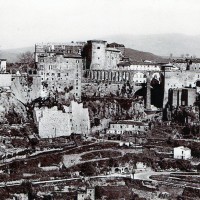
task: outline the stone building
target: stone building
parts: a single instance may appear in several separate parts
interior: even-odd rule
[[[48,56],[38,55],[38,59],[37,66],[38,73],[41,77],[41,83],[47,87],[43,87],[43,90],[47,90],[49,92],[65,92],[69,93],[69,92],[73,94],[75,99],[80,100],[81,98],[81,82],[82,70],[83,66],[82,57],[78,54],[65,54],[61,53],[57,53],[53,56]]]
[[[171,105],[175,107],[180,106],[193,106],[196,101],[196,89],[194,88],[178,88],[176,89],[171,89],[169,92],[169,101]]]
[[[83,47],[85,44],[85,42],[72,42],[70,43],[57,43],[35,44],[35,54],[34,52],[35,58],[35,59],[36,64],[39,60],[38,59],[39,56],[53,56],[58,53],[69,54],[77,54],[81,55],[81,50],[82,52]]]
[[[91,70],[112,70],[116,68],[117,66],[117,65],[121,59],[122,55],[121,50],[118,48],[108,47],[107,42],[102,40],[89,40],[83,49],[83,56],[86,60],[86,69]]]
[[[191,158],[191,149],[188,148],[183,146],[179,146],[179,147],[174,148],[174,158],[177,159],[182,159],[186,160]]]
[[[71,106],[65,106],[60,110],[59,111],[57,106],[50,108],[35,108],[34,111],[34,119],[37,125],[40,137],[43,138],[52,138],[62,136],[67,136],[71,135],[71,133],[88,135],[90,131],[90,122],[88,110],[87,108],[83,108],[83,104],[72,101],[70,105]]]
[[[0,73],[6,73],[6,59],[0,59]]]
[[[134,133],[141,133],[139,132],[143,133],[148,131],[148,124],[140,121],[124,120],[120,120],[122,121],[112,122],[110,123],[109,128],[106,132],[108,134],[124,134],[125,132]]]
[[[107,47],[119,49],[124,57],[125,53],[125,46],[123,44],[119,44],[114,42],[113,43],[107,44]]]
[[[88,188],[87,187],[86,192],[82,192],[78,193],[77,200],[95,200],[95,189],[93,188]]]
[[[11,85],[11,74],[2,73],[4,74],[0,74],[0,88],[6,89],[4,88],[9,89],[10,89]]]

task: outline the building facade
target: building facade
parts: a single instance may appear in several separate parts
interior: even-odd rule
[[[6,59],[0,59],[0,73],[6,73]]]
[[[38,128],[39,136],[42,138],[53,138],[61,136],[69,136],[73,133],[77,134],[81,134],[85,135],[89,134],[90,130],[90,122],[88,110],[87,108],[83,108],[83,104],[72,101],[70,105],[71,106],[65,106],[60,110],[59,111],[57,106],[50,108],[35,108],[34,111],[34,119],[36,123]]]
[[[196,101],[196,89],[194,88],[176,88],[178,89],[173,89],[169,90],[169,100],[170,104],[174,107],[181,106],[193,106]]]
[[[140,132],[142,133],[147,132],[149,127],[148,128],[148,124],[140,121],[124,120],[120,121],[119,121],[115,123],[111,122],[109,126],[109,129],[105,132],[108,134],[123,134],[127,132],[135,134],[136,133],[140,133]]]
[[[121,50],[118,48],[108,47],[107,41],[99,40],[89,40],[83,49],[83,57],[85,58],[86,62],[86,69],[89,70],[112,70],[116,68],[117,66],[117,65],[121,59],[122,55]]]
[[[191,149],[188,148],[183,146],[179,146],[179,147],[174,148],[174,158],[177,159],[181,159],[186,160],[191,158]]]
[[[80,100],[81,98],[81,84],[82,70],[83,66],[82,57],[78,54],[68,54],[58,53],[53,56],[48,56],[38,55],[37,69],[38,73],[41,77],[41,82],[45,87],[42,88],[43,92],[45,91],[52,92],[56,92],[54,91],[61,92],[71,93],[73,94],[75,99]]]
[[[86,192],[81,193],[83,192],[78,193],[77,200],[88,200],[86,199],[91,200],[95,200],[95,189],[93,188],[88,188],[87,187]]]

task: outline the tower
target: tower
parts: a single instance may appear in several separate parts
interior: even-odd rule
[[[88,41],[87,42],[87,51],[86,56],[87,66],[87,70],[88,68],[92,70],[99,70],[104,69],[105,62],[106,56],[106,50],[107,42],[102,40],[90,40]]]

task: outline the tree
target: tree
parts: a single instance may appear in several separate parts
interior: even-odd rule
[[[87,176],[91,176],[95,174],[96,173],[96,169],[95,168],[92,164],[93,163],[89,163],[85,162],[87,163],[83,163],[80,168],[80,171],[82,175]]]
[[[18,59],[21,64],[26,64],[30,66],[28,67],[33,67],[34,65],[34,54],[32,52],[28,51],[24,53],[21,53],[18,57]]]

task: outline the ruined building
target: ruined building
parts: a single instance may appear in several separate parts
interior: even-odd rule
[[[72,134],[73,133],[78,134],[82,134],[86,135],[89,134],[90,130],[90,122],[88,110],[87,108],[83,108],[83,104],[72,101],[70,105],[71,106],[63,106],[63,108],[59,110],[58,111],[58,107],[46,108],[48,107],[39,108],[35,108],[34,111],[34,118],[35,122],[38,127],[39,135],[42,138],[52,138],[62,136],[68,136]]]

